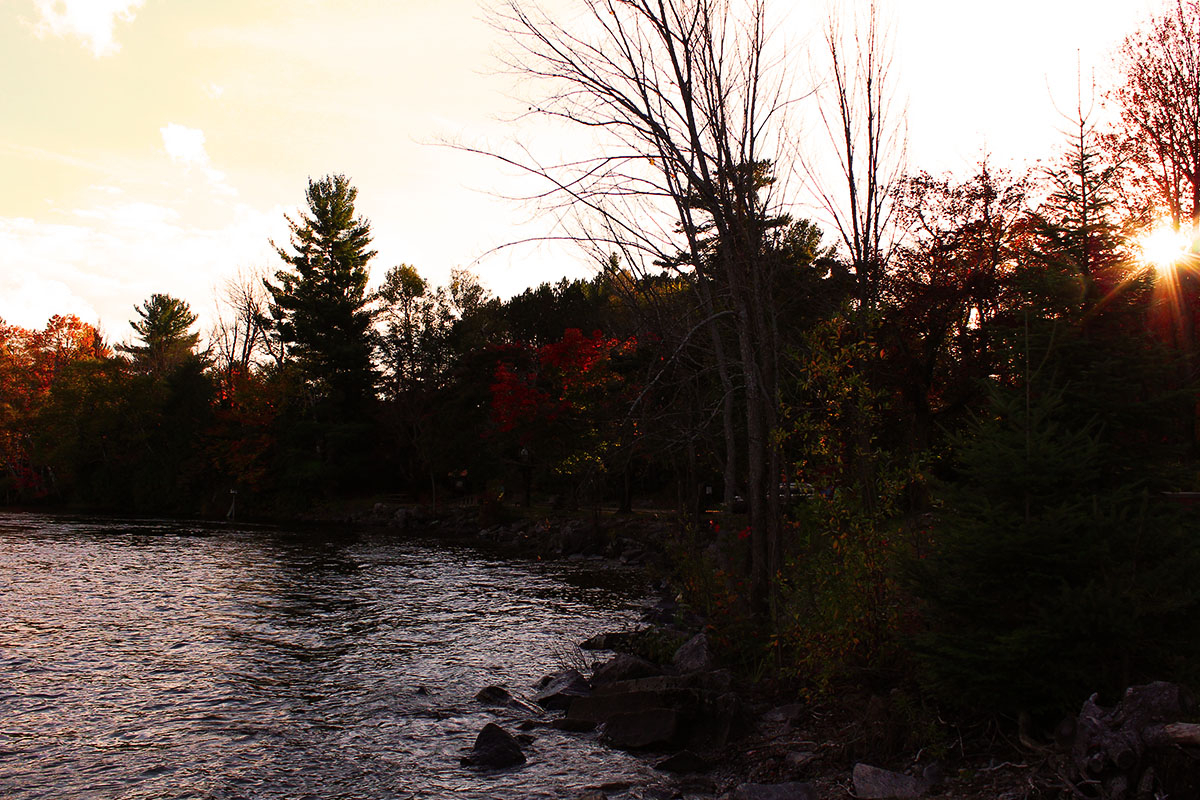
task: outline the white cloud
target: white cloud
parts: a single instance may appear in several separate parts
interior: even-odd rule
[[[114,37],[114,28],[117,20],[128,22],[133,20],[137,10],[144,4],[145,0],[33,0],[41,18],[37,28],[39,35],[51,34],[59,37],[74,36],[84,41],[96,58],[114,54],[121,49]]]
[[[111,227],[142,231],[156,229],[162,229],[172,225],[179,220],[180,214],[174,209],[146,202],[134,202],[113,206],[104,206],[87,209],[76,209],[73,213],[78,217],[97,220]]]
[[[241,265],[273,265],[278,261],[267,240],[287,238],[283,208],[262,210],[241,204],[234,207],[227,223],[208,227],[190,225],[176,208],[142,202],[95,205],[74,210],[66,222],[0,217],[0,319],[29,328],[41,328],[52,314],[73,314],[89,322],[99,322],[107,335],[120,342],[127,337],[134,307],[157,291],[186,300],[201,318],[200,330],[208,328],[213,304],[213,289]]]
[[[232,196],[238,193],[225,182],[226,177],[225,173],[212,167],[210,160],[205,147],[206,137],[202,130],[171,122],[160,128],[164,148],[171,161],[182,165],[189,170],[193,167],[199,168],[207,178],[212,188],[222,194]]]
[[[224,94],[225,90],[224,86],[211,82],[205,85],[204,89],[206,94],[213,99],[218,99]]]
[[[172,161],[189,165],[208,166],[209,158],[205,149],[205,135],[202,130],[189,127],[171,122],[160,129],[165,150]]]

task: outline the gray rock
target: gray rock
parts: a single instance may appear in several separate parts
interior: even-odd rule
[[[503,768],[525,763],[526,759],[517,740],[509,733],[493,723],[488,723],[477,737],[469,757],[463,759],[464,764],[490,768]]]
[[[576,669],[567,669],[552,676],[536,695],[534,699],[536,703],[546,709],[563,710],[569,707],[574,699],[591,695],[591,689],[586,679]]]
[[[776,725],[784,725],[791,726],[803,715],[807,708],[804,704],[798,703],[794,703],[777,707],[765,713],[761,718],[764,723]]]
[[[701,633],[694,636],[682,645],[675,653],[673,659],[674,666],[682,673],[690,673],[711,670],[714,666],[706,634]]]
[[[599,650],[612,649],[608,643],[609,636],[614,636],[617,634],[601,633],[593,636],[581,643],[579,647],[584,650]]]
[[[519,696],[512,696],[507,703],[507,707],[533,715],[540,714],[544,712],[543,708]]]
[[[513,696],[507,690],[500,686],[492,685],[481,690],[474,696],[477,701],[486,705],[507,705]]]
[[[795,770],[804,769],[816,760],[816,754],[809,751],[790,751],[785,756],[785,763],[791,769]]]
[[[637,712],[612,715],[604,725],[602,737],[616,748],[634,750],[668,746],[675,738],[678,732],[678,716],[673,709],[656,708]]]
[[[929,789],[929,783],[925,780],[861,763],[855,765],[853,772],[853,782],[856,796],[865,800],[909,800],[920,797]]]
[[[776,784],[759,784],[747,783],[739,785],[731,795],[732,800],[820,800],[817,792],[812,784],[803,782],[789,782]]]
[[[647,660],[630,654],[619,653],[599,667],[593,678],[593,683],[598,686],[623,681],[651,677],[662,674],[662,669],[657,665]]]

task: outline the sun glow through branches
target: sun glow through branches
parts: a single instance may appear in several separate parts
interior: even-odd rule
[[[1143,261],[1154,267],[1160,276],[1170,275],[1191,253],[1192,235],[1167,223],[1157,226],[1138,240],[1137,247]]]

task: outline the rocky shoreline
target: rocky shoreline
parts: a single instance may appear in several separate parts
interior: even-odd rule
[[[582,650],[600,656],[586,671],[571,667],[544,677],[528,697],[516,696],[503,686],[483,687],[475,699],[483,704],[511,707],[526,713],[511,732],[489,722],[463,760],[464,766],[485,769],[514,768],[525,762],[525,747],[536,743],[537,730],[548,727],[582,736],[593,736],[613,748],[644,754],[663,776],[663,781],[635,787],[624,783],[601,784],[567,797],[588,800],[615,798],[667,800],[814,800],[837,797],[886,798],[918,798],[935,790],[941,778],[936,765],[928,764],[921,775],[909,775],[859,763],[848,776],[829,774],[821,745],[802,736],[802,723],[812,706],[800,703],[772,706],[713,660],[706,634],[671,625],[650,624],[635,630],[604,632],[578,644]],[[667,603],[647,610],[648,619],[674,612]],[[675,648],[666,664],[649,658],[648,654],[665,652]],[[854,793],[848,795],[839,782],[845,776]]]
[[[547,676],[525,692],[501,686],[480,687],[476,702],[504,708],[511,731],[494,722],[488,723],[462,757],[463,769],[520,769],[529,750],[536,758],[553,757],[537,751],[538,730],[546,728],[597,738],[609,747],[638,753],[651,762],[663,778],[640,786],[616,781],[562,794],[569,800],[803,800],[954,798],[961,800],[1039,800],[1064,797],[1094,797],[1109,800],[1153,800],[1168,796],[1139,789],[1160,785],[1166,768],[1141,752],[1133,766],[1101,760],[1074,735],[1056,742],[1057,734],[1009,736],[996,725],[986,730],[961,730],[933,718],[945,728],[942,747],[914,747],[913,727],[930,723],[912,712],[905,695],[849,686],[836,696],[803,696],[792,689],[742,679],[716,662],[703,619],[676,605],[664,586],[664,598],[644,611],[642,626],[630,630],[602,631],[578,645],[580,663]],[[677,526],[666,516],[526,518],[481,525],[478,507],[434,516],[409,507],[377,503],[370,511],[343,521],[415,535],[480,543],[514,556],[598,560],[653,569],[665,566],[660,559]],[[1173,706],[1141,714],[1157,732],[1196,710],[1179,690]],[[1200,726],[1194,726],[1195,742],[1167,742],[1177,750],[1186,746],[1191,767],[1172,779],[1200,790]],[[1120,743],[1155,734],[1121,731],[1102,741]],[[1080,727],[1089,724],[1097,708],[1090,700],[1077,720]],[[1108,717],[1120,722],[1133,714],[1118,707]],[[1158,695],[1135,686],[1126,698]],[[1114,791],[1091,792],[1095,785],[1116,787]]]

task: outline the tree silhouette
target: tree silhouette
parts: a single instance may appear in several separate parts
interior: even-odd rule
[[[286,218],[290,229],[290,249],[272,244],[290,268],[276,272],[276,282],[264,281],[271,295],[270,310],[274,338],[286,348],[287,358],[294,361],[319,398],[343,409],[358,406],[372,395],[374,379],[371,363],[370,313],[366,288],[368,279],[367,264],[375,254],[371,249],[370,221],[355,215],[354,203],[358,192],[344,175],[332,175],[307,183],[307,212],[301,212],[297,219]]]
[[[1137,167],[1151,203],[1170,215],[1175,226],[1188,222],[1193,226],[1200,224],[1200,52],[1195,45],[1200,32],[1200,5],[1193,0],[1176,0],[1167,11],[1152,18],[1139,30],[1125,39],[1118,56],[1125,82],[1112,93],[1121,114],[1122,129],[1121,154]]]
[[[199,341],[199,333],[190,330],[198,319],[185,301],[163,294],[155,293],[141,306],[135,306],[139,319],[129,322],[141,343],[118,345],[117,350],[130,356],[135,369],[156,376],[179,366],[192,356]]]
[[[770,27],[764,0],[716,3],[681,0],[598,0],[576,15],[551,16],[533,0],[508,0],[497,13],[496,25],[512,38],[510,66],[520,74],[541,81],[547,93],[535,101],[534,112],[607,137],[598,152],[557,164],[522,155],[496,156],[547,182],[542,198],[575,215],[575,237],[604,265],[616,254],[630,269],[649,276],[665,267],[688,279],[704,316],[692,331],[707,340],[722,386],[719,415],[724,426],[726,487],[744,486],[752,529],[750,578],[753,606],[764,615],[774,608],[774,577],[780,571],[780,509],[776,490],[781,467],[776,442],[779,338],[772,293],[780,263],[773,255],[773,239],[785,223],[783,186],[775,177],[788,141],[787,124],[791,103],[787,72],[769,41]]]

